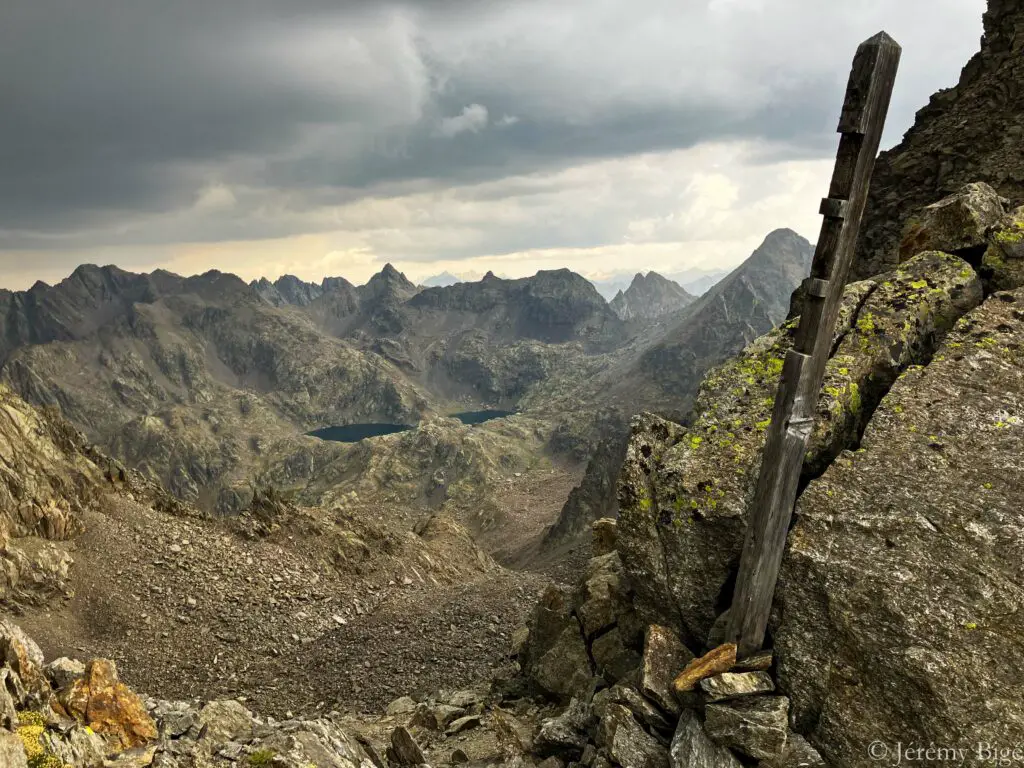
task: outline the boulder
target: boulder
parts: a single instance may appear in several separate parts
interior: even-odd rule
[[[759,696],[732,701],[710,704],[705,709],[705,730],[710,737],[721,744],[737,750],[755,759],[769,760],[781,758],[787,745],[789,700],[780,696]]]
[[[619,684],[597,693],[594,698],[594,709],[599,717],[603,717],[609,704],[617,704],[627,707],[638,721],[650,729],[667,733],[672,733],[673,726],[659,708],[639,692],[628,685]]]
[[[425,702],[418,705],[410,724],[436,731],[443,731],[453,722],[466,714],[464,709],[440,703]]]
[[[618,553],[613,552],[590,559],[580,586],[573,592],[552,586],[543,593],[531,617],[525,642],[519,655],[520,665],[527,679],[543,692],[566,701],[589,690],[596,675],[612,685],[639,665],[642,630],[633,607],[631,585],[625,575]]]
[[[404,696],[393,701],[386,707],[386,714],[392,716],[411,713],[415,711],[417,706],[417,702],[408,696]]]
[[[620,628],[616,626],[593,640],[590,646],[591,654],[598,671],[609,684],[616,683],[638,667],[641,661],[640,655],[635,651],[627,646],[624,636]]]
[[[714,742],[706,733],[696,713],[686,710],[681,716],[670,747],[670,760],[671,768],[742,768],[742,764],[729,749]]]
[[[44,667],[44,672],[51,682],[54,688],[59,690],[65,688],[76,681],[85,677],[86,667],[82,662],[62,657],[51,662]]]
[[[899,248],[899,260],[903,262],[924,251],[940,251],[969,257],[972,252],[980,254],[987,247],[987,231],[1004,216],[1003,199],[990,185],[978,182],[965,185],[954,194],[921,209],[905,222]]]
[[[558,716],[543,720],[534,741],[534,752],[542,758],[553,756],[562,756],[572,760],[580,759],[589,740],[588,731],[597,723],[590,705],[579,699],[573,698],[566,709]]]
[[[446,735],[455,735],[470,730],[479,726],[482,722],[481,715],[469,715],[458,718],[452,721],[445,730]]]
[[[945,744],[1024,743],[1024,665],[1017,617],[1024,615],[1024,524],[1020,512],[1020,479],[1024,466],[1024,289],[994,295],[956,324],[927,367],[910,369],[900,377],[874,414],[857,451],[844,454],[799,499],[778,586],[775,646],[778,683],[792,697],[795,728],[813,739],[828,763],[854,767],[868,764],[867,747],[873,740]]]
[[[988,240],[988,246],[984,253],[979,271],[988,291],[1011,290],[1024,285],[1024,207],[1020,207],[1011,212],[990,229]]]
[[[673,684],[676,677],[693,659],[693,655],[681,642],[676,634],[669,628],[654,624],[649,626],[646,632],[641,672],[640,687],[643,694],[653,701],[667,713],[679,714],[681,708],[673,689]]]
[[[742,354],[708,373],[698,395],[693,422],[686,428],[648,414],[635,418],[619,487],[618,551],[636,597],[637,612],[644,621],[672,626],[688,647],[702,648],[728,594],[745,536],[746,521],[784,357],[792,345],[796,320],[750,343]],[[854,445],[877,404],[900,373],[912,365],[927,362],[940,339],[960,317],[983,300],[980,280],[968,263],[954,256],[933,251],[917,255],[889,274],[846,287],[803,472],[810,478],[821,472],[843,449]]]
[[[567,701],[575,694],[584,690],[593,676],[588,649],[583,637],[579,621],[572,611],[572,596],[569,591],[552,585],[547,588],[538,601],[530,619],[528,636],[520,654],[520,664],[525,676],[543,692]]]
[[[668,768],[669,763],[668,751],[652,736],[639,725],[628,708],[618,704],[609,704],[601,721],[600,732],[600,744],[612,761],[623,768]]]
[[[585,635],[589,639],[617,624],[620,616],[631,611],[630,592],[624,581],[621,561],[616,551],[592,558],[588,563],[576,611]]]
[[[247,741],[253,737],[253,719],[249,712],[240,702],[233,700],[211,701],[200,710],[198,720],[200,727],[203,731],[203,739],[214,742],[239,741]]]
[[[95,659],[86,666],[86,674],[60,694],[60,700],[68,712],[104,738],[110,748],[119,751],[144,746],[158,737],[157,726],[144,707],[139,697],[119,680],[115,663],[105,659]]]
[[[47,702],[50,696],[51,687],[43,671],[44,657],[37,644],[14,623],[4,618],[0,618],[0,665],[5,665],[18,677],[14,687],[17,692],[16,704],[20,707],[40,708]]]

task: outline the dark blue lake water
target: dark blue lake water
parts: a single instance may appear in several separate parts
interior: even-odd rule
[[[414,428],[408,425],[376,423],[365,423],[340,426],[334,426],[323,428],[307,434],[325,440],[350,443],[359,441],[366,438],[390,434]]]
[[[485,410],[483,411],[475,411],[456,413],[450,416],[459,419],[462,423],[471,425],[478,424],[494,419],[514,415],[515,411]]]

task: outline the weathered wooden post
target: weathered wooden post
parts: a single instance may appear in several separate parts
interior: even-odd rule
[[[838,127],[841,137],[828,196],[822,202],[820,212],[824,217],[809,276],[804,282],[805,299],[793,348],[786,356],[776,397],[748,526],[729,618],[728,637],[736,642],[740,658],[762,648],[790,521],[840,305],[853,254],[901,52],[900,46],[883,31],[859,45],[853,63]]]

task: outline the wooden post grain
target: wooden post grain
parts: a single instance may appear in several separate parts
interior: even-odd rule
[[[730,613],[727,637],[735,641],[741,658],[761,650],[803,465],[840,304],[851,262],[902,48],[883,31],[861,44],[855,55],[838,126],[841,137],[828,196],[819,209],[824,218],[809,275],[803,285],[806,295],[793,348],[785,358],[749,519]]]

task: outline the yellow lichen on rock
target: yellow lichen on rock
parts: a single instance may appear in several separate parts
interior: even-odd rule
[[[94,730],[114,749],[119,751],[141,746],[157,738],[157,728],[137,695],[119,681],[116,668],[113,662],[103,659],[95,659],[88,665],[85,677],[76,681],[66,693],[62,695],[61,701],[71,714]]]

